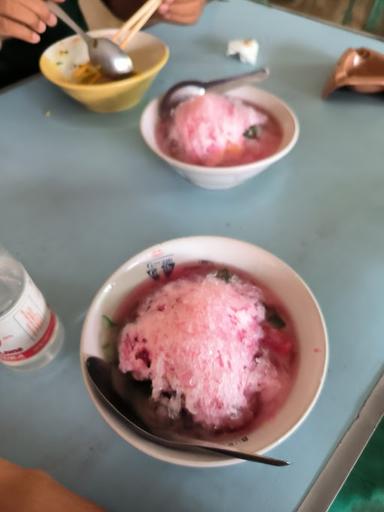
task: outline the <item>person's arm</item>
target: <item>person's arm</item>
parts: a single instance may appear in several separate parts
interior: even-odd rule
[[[198,20],[205,6],[206,0],[164,0],[159,10],[158,16],[168,22],[184,24],[193,24]],[[144,4],[144,0],[104,0],[104,2],[114,15],[122,19],[127,19]]]
[[[103,512],[103,509],[92,503],[74,494],[53,479],[46,473],[40,470],[26,469],[11,463],[3,459],[0,459],[0,508],[1,512]]]

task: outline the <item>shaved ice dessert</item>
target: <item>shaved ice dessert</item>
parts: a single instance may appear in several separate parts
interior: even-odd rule
[[[210,93],[200,96],[194,97],[179,104],[174,110],[169,118],[160,122],[157,128],[157,138],[160,146],[165,153],[177,159],[187,163],[213,167],[220,166],[230,166],[249,163],[268,157],[277,151],[282,139],[282,130],[275,118],[264,110],[252,104],[247,103],[237,98]]]
[[[256,418],[267,418],[278,409],[289,392],[295,373],[296,345],[292,327],[280,307],[272,303],[268,292],[257,285],[247,276],[237,271],[219,267],[209,263],[187,265],[176,269],[170,277],[146,283],[131,294],[124,314],[127,321],[120,334],[118,346],[119,367],[122,372],[131,372],[134,379],[151,382],[151,400],[165,411],[172,420],[188,417],[196,424],[208,431],[232,431],[243,427]]]

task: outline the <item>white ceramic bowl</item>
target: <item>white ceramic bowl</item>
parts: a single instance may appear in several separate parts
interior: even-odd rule
[[[326,327],[319,307],[312,293],[300,277],[285,263],[266,251],[254,245],[233,239],[209,236],[175,239],[147,249],[127,261],[108,278],[96,295],[89,309],[82,331],[80,353],[83,378],[92,401],[103,418],[124,440],[145,453],[161,460],[186,466],[211,467],[236,464],[239,460],[172,450],[154,444],[138,436],[117,420],[103,405],[94,394],[85,367],[85,360],[90,355],[103,356],[102,346],[105,342],[108,329],[102,319],[103,314],[112,317],[125,296],[131,289],[148,278],[147,270],[154,267],[161,272],[162,264],[165,260],[172,260],[176,265],[192,261],[207,260],[239,268],[254,276],[260,284],[267,286],[284,305],[293,322],[298,341],[299,358],[297,375],[292,389],[286,401],[274,417],[262,424],[244,440],[236,437],[232,440],[236,447],[253,452],[263,453],[275,447],[293,433],[306,417],[314,405],[322,388],[326,373],[328,358],[328,345]]]
[[[251,86],[244,86],[227,93],[229,95],[260,106],[276,118],[283,130],[283,135],[281,143],[277,151],[271,156],[252,163],[227,167],[210,167],[185,163],[169,156],[160,148],[156,138],[155,130],[159,120],[158,111],[159,99],[155,99],[147,106],[142,115],[140,127],[143,138],[151,150],[170,165],[179,174],[197,186],[208,189],[226,189],[234,187],[259,174],[288,154],[296,143],[299,135],[299,124],[295,115],[285,102],[268,92]]]

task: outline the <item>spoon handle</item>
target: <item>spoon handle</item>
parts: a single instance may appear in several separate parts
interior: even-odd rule
[[[55,3],[51,1],[47,1],[47,4],[50,10],[73,30],[84,39],[87,44],[90,44],[92,40],[81,28],[77,23],[72,20],[60,6]]]
[[[226,78],[205,83],[205,88],[217,93],[224,93],[234,88],[254,82],[260,82],[264,80],[268,77],[270,73],[268,68],[261,68],[261,69],[233,77]]]
[[[249,461],[254,462],[275,466],[288,466],[290,463],[283,460],[277,459],[270,457],[265,457],[261,455],[253,454],[245,452],[239,452],[235,450],[218,447],[205,447],[203,444],[200,448],[206,451],[217,453],[231,457]]]

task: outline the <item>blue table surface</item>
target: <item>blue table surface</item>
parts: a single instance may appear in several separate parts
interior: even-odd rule
[[[348,47],[367,46],[384,52],[383,43],[356,34],[241,0],[210,4],[200,22],[194,27],[159,25],[150,29],[171,47],[171,60],[141,104],[132,111],[113,115],[91,114],[40,77],[0,95],[0,202],[1,240],[25,265],[65,324],[67,345],[59,358],[46,368],[34,373],[16,373],[4,367],[0,368],[0,455],[22,465],[44,468],[65,485],[114,512],[166,509],[181,511],[249,511],[283,512],[294,510],[356,412],[380,370],[383,361],[384,217],[383,99],[350,93],[338,94],[325,103],[320,97],[322,86],[340,54]],[[288,262],[310,285],[322,307],[330,334],[330,365],[325,387],[313,412],[295,434],[270,454],[291,460],[291,467],[280,469],[247,463],[226,468],[202,470],[183,468],[153,460],[130,447],[105,424],[86,395],[79,368],[79,338],[83,319],[92,297],[106,277],[126,259],[150,245],[173,237],[208,233],[238,238],[260,245]],[[269,65],[273,74],[263,86],[287,101],[296,112],[301,124],[301,136],[294,151],[270,170],[242,186],[228,191],[203,191],[184,181],[146,149],[138,131],[140,115],[147,102],[178,80],[193,77],[207,79],[246,71],[248,67],[225,57],[226,41],[240,37],[256,37],[261,45],[260,63]]]

